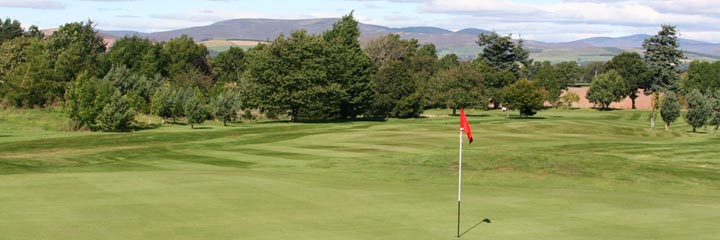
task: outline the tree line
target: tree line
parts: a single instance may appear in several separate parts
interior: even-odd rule
[[[22,29],[19,22],[8,19],[0,25],[0,97],[4,106],[25,107],[62,106],[76,129],[115,131],[129,130],[136,114],[155,114],[167,122],[182,120],[192,126],[212,118],[225,123],[262,114],[270,118],[288,116],[291,121],[321,121],[363,118],[410,118],[420,116],[426,108],[472,108],[497,108],[503,106],[518,110],[522,116],[533,116],[548,101],[553,107],[572,104],[578,97],[563,93],[575,82],[592,82],[588,97],[602,108],[627,96],[634,100],[641,88],[647,93],[695,88],[704,90],[703,96],[709,96],[706,84],[718,84],[706,74],[712,74],[715,65],[707,63],[693,63],[681,88],[675,88],[678,62],[650,64],[654,61],[668,61],[667,56],[655,57],[648,51],[643,59],[638,53],[623,53],[607,63],[591,63],[581,66],[575,62],[550,63],[532,61],[521,40],[513,40],[512,35],[502,36],[494,32],[480,34],[476,43],[483,50],[475,60],[460,61],[457,55],[449,54],[439,58],[434,44],[421,44],[415,39],[402,39],[399,35],[391,34],[373,39],[361,45],[358,23],[351,14],[343,17],[328,30],[320,34],[312,34],[300,29],[248,50],[233,47],[210,59],[207,48],[186,35],[164,42],[154,42],[146,38],[131,36],[118,39],[109,50],[94,29],[92,21],[65,24],[49,36],[44,36],[34,25],[27,30]]]

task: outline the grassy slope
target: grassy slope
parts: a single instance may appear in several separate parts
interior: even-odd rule
[[[128,133],[80,133],[62,132],[61,115],[55,111],[0,111],[0,231],[6,239],[420,239],[452,239],[455,233],[457,134],[457,118],[447,117],[445,111],[430,111],[427,119],[321,124],[268,123],[240,124],[227,128],[211,123],[208,129],[192,130],[185,126],[166,126],[157,129]],[[464,148],[463,231],[469,230],[462,238],[475,239],[711,239],[720,235],[715,225],[720,219],[720,143],[716,134],[691,134],[683,123],[677,123],[673,131],[646,130],[648,112],[634,111],[597,112],[589,110],[540,112],[539,119],[508,119],[500,112],[472,112],[470,118],[476,142]],[[493,223],[474,226],[485,217],[491,218]]]

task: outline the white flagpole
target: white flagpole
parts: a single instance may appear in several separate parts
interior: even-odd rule
[[[460,127],[459,140],[459,163],[458,168],[459,166],[458,185],[458,210],[457,231],[457,236],[459,239],[460,235],[460,213],[461,193],[461,189],[462,169],[462,145],[463,139],[462,134],[464,129]]]

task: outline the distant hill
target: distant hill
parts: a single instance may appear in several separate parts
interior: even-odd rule
[[[136,35],[149,38],[156,41],[166,41],[184,34],[188,35],[199,42],[207,42],[215,51],[221,51],[237,43],[230,41],[234,39],[248,40],[252,42],[262,42],[274,39],[280,34],[289,35],[293,30],[304,29],[313,34],[319,34],[331,28],[338,18],[319,18],[315,19],[283,20],[277,19],[235,19],[222,21],[206,26],[194,27],[169,31],[148,33],[142,33],[131,31],[99,31],[103,34],[118,37]],[[606,61],[618,54],[625,51],[641,52],[643,41],[651,35],[638,34],[629,36],[616,38],[608,37],[597,37],[559,43],[551,43],[525,39],[525,47],[529,49],[532,58],[539,60],[549,60],[554,62],[565,61]],[[463,29],[455,32],[441,28],[425,26],[396,28],[360,23],[361,37],[363,42],[376,37],[393,33],[397,34],[406,39],[413,38],[418,39],[420,43],[434,43],[441,54],[454,53],[466,59],[476,57],[481,50],[475,43],[479,34],[490,32],[486,30],[473,28]],[[720,59],[720,44],[710,43],[687,39],[680,39],[681,47],[691,59],[714,60]],[[227,46],[222,45],[223,40],[228,41]]]

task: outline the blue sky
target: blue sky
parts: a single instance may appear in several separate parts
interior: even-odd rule
[[[720,43],[720,1],[688,0],[683,1],[621,0],[589,0],[585,1],[569,0],[511,0],[507,1],[495,0],[314,0],[292,1],[266,0],[257,1],[229,0],[182,0],[178,1],[134,0],[0,0],[0,17],[20,20],[24,26],[37,25],[42,29],[53,28],[68,22],[92,19],[100,30],[132,30],[146,32],[163,31],[195,26],[201,26],[228,19],[241,18],[271,18],[294,19],[325,17],[339,17],[353,10],[357,19],[362,22],[393,27],[432,26],[455,30],[466,28],[477,28],[496,31],[503,34],[518,34],[527,39],[555,42],[567,41],[596,36],[608,36],[615,37],[641,33],[655,34],[661,24],[677,25],[682,37]]]

